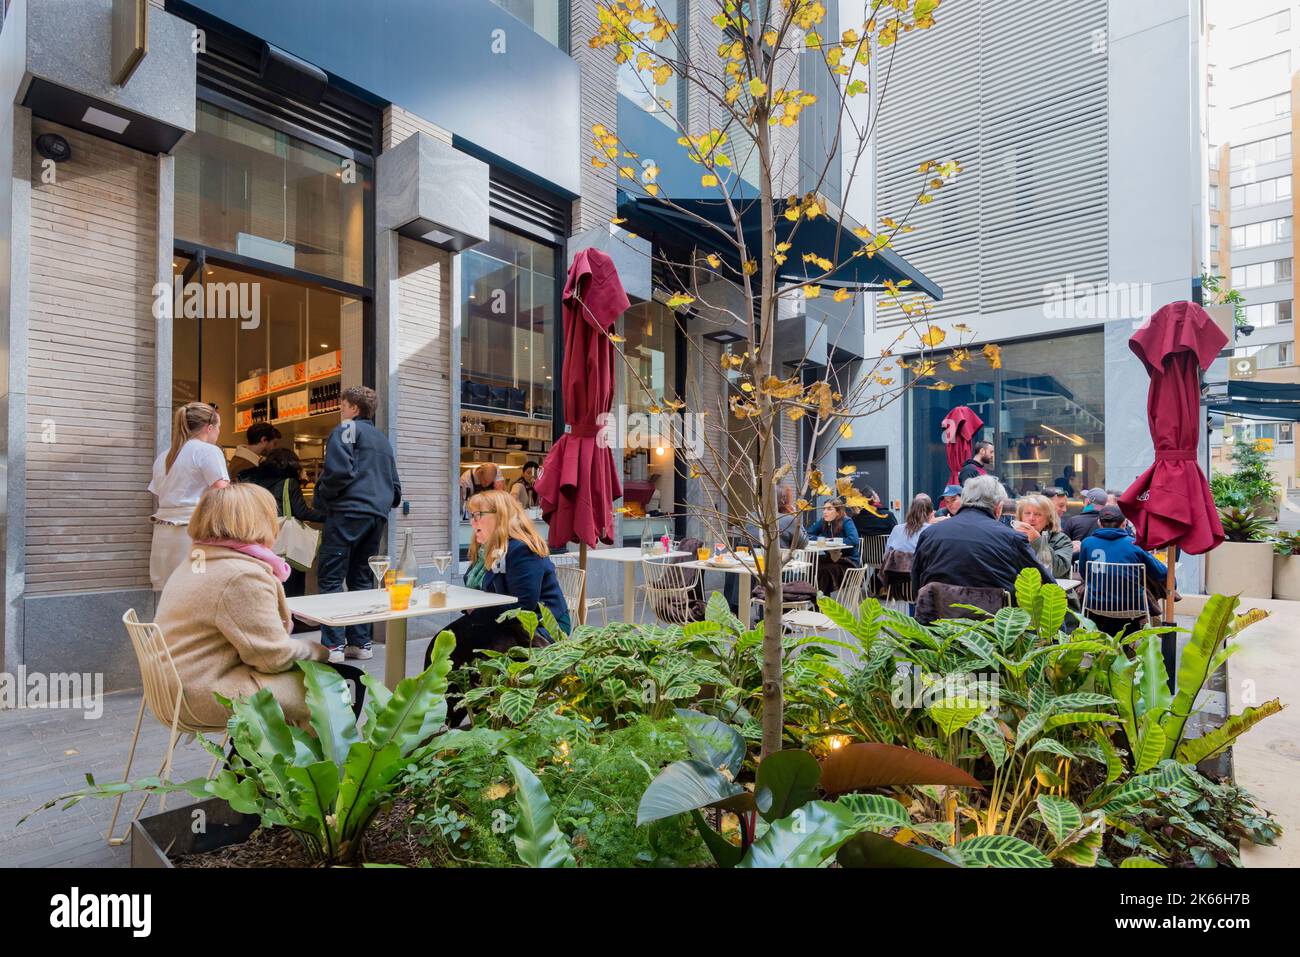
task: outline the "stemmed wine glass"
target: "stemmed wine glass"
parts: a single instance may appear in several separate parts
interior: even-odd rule
[[[385,575],[390,566],[391,562],[388,555],[384,554],[382,555],[373,555],[368,559],[369,565],[376,582],[376,589],[382,589]]]
[[[447,551],[442,553],[436,553],[433,557],[433,562],[441,578],[445,578],[448,569],[452,563],[453,559],[453,555]]]

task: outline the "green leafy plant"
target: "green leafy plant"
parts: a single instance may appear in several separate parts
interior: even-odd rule
[[[1276,504],[1280,491],[1258,442],[1243,439],[1234,443],[1232,449],[1233,472],[1229,473],[1215,473],[1210,482],[1211,492],[1216,505],[1220,508],[1259,509],[1272,509]]]
[[[1267,540],[1270,523],[1258,515],[1253,509],[1221,508],[1219,512],[1226,541],[1240,543],[1262,542]]]
[[[88,774],[89,789],[49,801],[45,808],[63,801],[65,809],[88,797],[104,798],[135,791],[159,793],[185,791],[197,797],[222,797],[237,812],[259,815],[263,826],[288,828],[298,839],[310,860],[325,865],[356,863],[361,857],[366,829],[382,806],[392,799],[398,774],[409,764],[420,762],[439,748],[434,735],[445,725],[447,676],[454,637],[447,631],[436,637],[430,667],[418,676],[403,679],[392,692],[366,674],[362,679],[367,689],[364,733],[358,730],[346,684],[337,671],[317,662],[298,662],[305,679],[311,732],[289,725],[278,702],[267,688],[241,701],[221,700],[233,711],[228,725],[235,750],[229,765],[212,780],[200,778],[176,784],[155,778],[97,786]],[[217,757],[223,756],[217,745],[204,740],[204,746]]]
[[[1227,280],[1225,276],[1206,273],[1202,273],[1201,279],[1203,288],[1210,293],[1210,302],[1215,305],[1229,305],[1233,306],[1234,326],[1239,327],[1247,325],[1245,310],[1246,299],[1240,291],[1231,288],[1226,285]]]
[[[1283,556],[1300,556],[1300,532],[1290,532],[1280,531],[1274,534],[1274,550],[1276,554]]]

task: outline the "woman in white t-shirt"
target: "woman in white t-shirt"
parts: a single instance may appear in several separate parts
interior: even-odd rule
[[[209,488],[221,488],[230,483],[224,454],[217,444],[220,433],[220,419],[216,409],[206,403],[190,402],[177,411],[173,423],[171,448],[155,461],[149,490],[157,497],[158,508],[152,517],[153,535],[150,562],[150,575],[154,591],[161,591],[171,573],[188,558],[192,545],[188,530],[189,520],[202,494]]]

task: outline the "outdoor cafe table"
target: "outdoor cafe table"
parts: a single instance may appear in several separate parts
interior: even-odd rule
[[[752,577],[758,572],[752,559],[748,561],[740,560],[720,564],[710,560],[681,563],[680,567],[740,575],[738,603],[739,617],[746,627],[752,626]],[[805,568],[809,563],[800,561],[791,561],[782,564],[782,570]]]
[[[406,674],[407,619],[433,615],[515,604],[518,600],[513,596],[486,592],[455,585],[449,585],[445,606],[433,607],[423,604],[398,611],[392,610],[387,590],[375,589],[312,595],[286,599],[288,608],[295,617],[311,624],[342,627],[349,625],[386,622],[385,684],[392,690]]]
[[[648,560],[665,560],[670,558],[687,556],[691,553],[680,551],[673,551],[656,555],[643,555],[640,546],[636,547],[596,548],[587,550],[587,560],[612,561],[622,563],[624,567],[624,596],[623,613],[625,621],[634,622],[635,600],[635,572],[636,566]]]
[[[1066,591],[1069,592],[1079,587],[1083,582],[1073,579],[1055,579],[1056,583]]]

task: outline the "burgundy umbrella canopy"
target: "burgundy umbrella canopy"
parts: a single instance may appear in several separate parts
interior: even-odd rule
[[[610,449],[598,443],[598,416],[610,411],[614,390],[615,349],[607,334],[630,304],[610,256],[594,248],[578,252],[570,269],[563,295],[563,324],[565,339],[562,390],[564,415],[568,428],[548,453],[536,486],[544,518],[549,524],[548,544],[557,550],[573,540],[587,547],[613,541],[613,501],[622,495],[620,477]]]
[[[957,484],[958,473],[970,457],[974,437],[984,424],[981,418],[966,406],[958,406],[949,412],[942,422],[946,456],[951,472],[948,484]]]
[[[1191,554],[1202,554],[1224,541],[1223,528],[1208,485],[1196,460],[1199,434],[1204,421],[1200,411],[1200,370],[1206,369],[1226,344],[1228,338],[1202,307],[1186,301],[1165,305],[1139,328],[1129,340],[1130,348],[1144,364],[1150,376],[1148,400],[1149,427],[1155,449],[1155,462],[1122,494],[1118,505],[1136,527],[1138,543],[1150,550],[1173,545]]]

